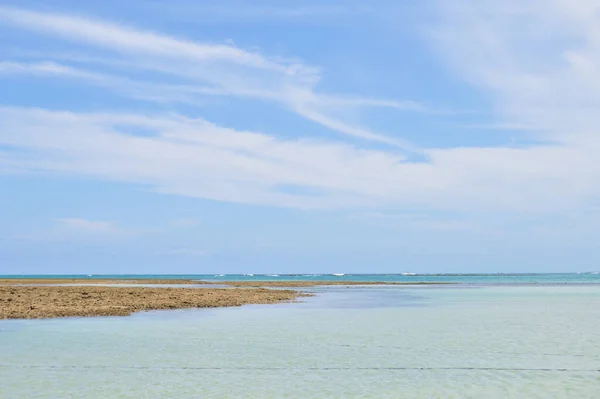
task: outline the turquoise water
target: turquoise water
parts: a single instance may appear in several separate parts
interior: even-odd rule
[[[516,286],[510,284],[499,286],[430,286],[412,287],[390,286],[352,286],[320,287],[313,290],[318,295],[300,303],[235,308],[146,312],[127,317],[0,321],[0,398],[405,398],[409,399],[454,398],[468,399],[505,398],[581,398],[598,399],[600,395],[600,285]]]
[[[551,274],[418,274],[414,275],[392,274],[345,274],[341,276],[330,274],[232,274],[226,275],[222,274],[148,275],[125,274],[121,275],[22,275],[0,276],[4,278],[85,278],[89,279],[124,278],[165,279],[189,279],[217,281],[233,280],[238,281],[266,280],[283,281],[321,281],[325,280],[356,281],[414,282],[419,281],[444,282],[453,282],[467,284],[488,284],[492,285],[505,284],[600,284],[600,272],[587,272],[585,273]]]

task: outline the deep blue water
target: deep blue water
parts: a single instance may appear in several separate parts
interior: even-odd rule
[[[329,280],[369,282],[375,281],[394,282],[449,282],[465,284],[490,285],[517,284],[600,284],[600,273],[596,272],[589,273],[515,274],[419,274],[415,275],[395,274],[347,274],[343,275],[323,274],[226,274],[145,274],[79,275],[11,275],[0,276],[4,278],[76,278],[99,279],[122,279],[129,278],[152,279],[187,279],[211,281],[225,281],[229,280],[242,281],[262,280],[285,281],[318,281]]]

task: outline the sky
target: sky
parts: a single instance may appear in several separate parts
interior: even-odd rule
[[[0,0],[0,274],[227,273],[327,273],[574,272],[599,270],[600,193],[600,5],[597,1],[540,0],[306,1],[243,1],[141,0],[90,2],[67,0]]]

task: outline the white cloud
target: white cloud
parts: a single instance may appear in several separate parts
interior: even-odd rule
[[[37,74],[44,75],[42,74],[55,75],[77,75],[77,73],[71,68],[60,65],[53,62],[45,62],[25,63],[2,61],[0,64],[0,74]]]
[[[39,77],[56,77],[72,79],[86,85],[103,87],[134,99],[158,103],[181,103],[195,105],[202,104],[198,96],[208,95],[213,96],[225,96],[231,94],[221,89],[198,85],[194,86],[167,84],[139,81],[123,76],[118,76],[102,73],[92,72],[50,61],[38,62],[6,62],[0,62],[0,77],[5,76],[25,75]]]
[[[600,192],[600,143],[598,139],[600,66],[600,23],[593,3],[521,1],[498,2],[465,0],[440,4],[445,13],[432,40],[458,72],[492,97],[502,127],[539,126],[544,129],[530,131],[531,136],[553,145],[536,144],[526,148],[492,147],[455,147],[418,149],[396,137],[388,137],[337,117],[339,109],[372,106],[430,112],[417,103],[319,94],[313,89],[321,77],[318,70],[294,61],[270,58],[228,46],[199,44],[87,19],[0,7],[0,17],[12,24],[103,49],[116,54],[109,62],[120,62],[188,79],[193,83],[176,94],[197,90],[210,95],[234,95],[279,102],[306,118],[343,133],[397,146],[423,154],[427,162],[410,162],[404,152],[397,149],[369,150],[338,142],[300,139],[285,140],[258,132],[238,131],[178,115],[86,114],[27,108],[0,108],[0,144],[20,148],[20,152],[0,150],[0,172],[72,174],[112,181],[124,181],[148,186],[160,192],[232,202],[300,208],[365,208],[458,210],[468,212],[583,212],[596,205]],[[150,128],[156,135],[139,138],[128,133],[122,126]],[[4,68],[20,69],[13,63]],[[537,32],[554,32],[550,37]]]
[[[89,70],[75,68],[69,65],[60,65],[53,61],[53,54],[47,54],[47,59],[39,63],[26,64],[13,62],[5,64],[5,69],[11,68],[13,73],[51,74],[80,79],[88,84],[101,85],[121,93],[127,93],[135,98],[156,101],[178,101],[193,104],[202,103],[198,97],[232,95],[279,103],[301,116],[335,131],[348,135],[401,147],[409,151],[415,151],[406,141],[347,122],[338,112],[340,108],[373,107],[383,107],[412,112],[431,112],[428,108],[416,102],[342,96],[317,93],[314,89],[321,79],[320,71],[297,60],[283,59],[279,57],[267,57],[255,52],[246,51],[230,45],[208,44],[182,40],[159,34],[77,16],[45,13],[0,6],[0,22],[16,27],[34,31],[92,49],[106,51],[105,57],[71,57],[87,63]],[[135,78],[135,70],[152,70],[152,71],[186,80],[184,84],[170,85],[160,81],[142,81]],[[94,70],[107,65],[121,67],[121,76],[116,76],[99,73]],[[41,67],[45,65],[53,65],[52,69]]]
[[[257,54],[247,52],[230,46],[201,44],[183,41],[149,32],[143,32],[121,26],[79,17],[56,14],[43,13],[10,7],[0,7],[0,18],[7,23],[46,33],[52,34],[76,42],[83,42],[117,51],[128,52],[134,52],[146,55],[171,57],[176,58],[189,58],[197,60],[227,61],[258,68],[270,69],[292,75],[298,71],[298,66],[272,62]]]
[[[83,114],[20,108],[0,108],[0,117],[5,126],[0,132],[0,143],[25,151],[0,151],[0,170],[77,175],[113,181],[124,181],[149,186],[160,192],[232,202],[310,209],[315,208],[423,207],[442,210],[557,211],[584,207],[599,194],[600,165],[596,161],[600,146],[561,145],[524,148],[433,148],[424,150],[429,162],[410,162],[396,151],[367,150],[335,142],[301,140],[282,140],[260,133],[238,131],[217,126],[200,119],[191,119],[180,116],[150,116],[130,114]],[[131,135],[124,126],[154,129],[156,135],[143,137]]]
[[[560,0],[550,2],[538,0],[519,1],[513,0],[503,2],[463,0],[455,2],[437,2],[442,12],[441,23],[433,34],[433,42],[451,63],[468,81],[488,92],[493,100],[498,113],[507,124],[530,126],[540,126],[546,129],[542,137],[572,142],[574,136],[595,135],[600,116],[596,110],[600,103],[600,98],[597,93],[600,88],[600,39],[598,6],[597,2],[581,1],[575,2]]]

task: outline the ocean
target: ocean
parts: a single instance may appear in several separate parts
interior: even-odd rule
[[[234,308],[155,311],[120,317],[0,321],[0,398],[385,398],[430,399],[434,398],[597,399],[600,393],[600,276],[593,274],[546,275],[446,275],[268,276],[272,279],[348,279],[366,281],[449,281],[461,284],[422,286],[320,286],[308,290],[316,294],[297,303],[246,306]],[[196,278],[203,280],[264,279],[264,276],[176,276],[170,278]],[[167,279],[163,276],[128,276],[132,277]]]
[[[388,282],[437,282],[486,285],[515,284],[600,284],[600,272],[593,271],[581,273],[513,274],[419,274],[410,272],[394,274],[347,274],[341,273],[319,274],[189,274],[98,274],[94,275],[86,274],[74,274],[50,275],[46,274],[34,275],[0,275],[0,278],[60,278],[97,279],[157,279],[166,280],[187,279],[207,281],[260,281],[264,280],[277,281],[322,281],[326,280],[371,282],[375,281]]]

